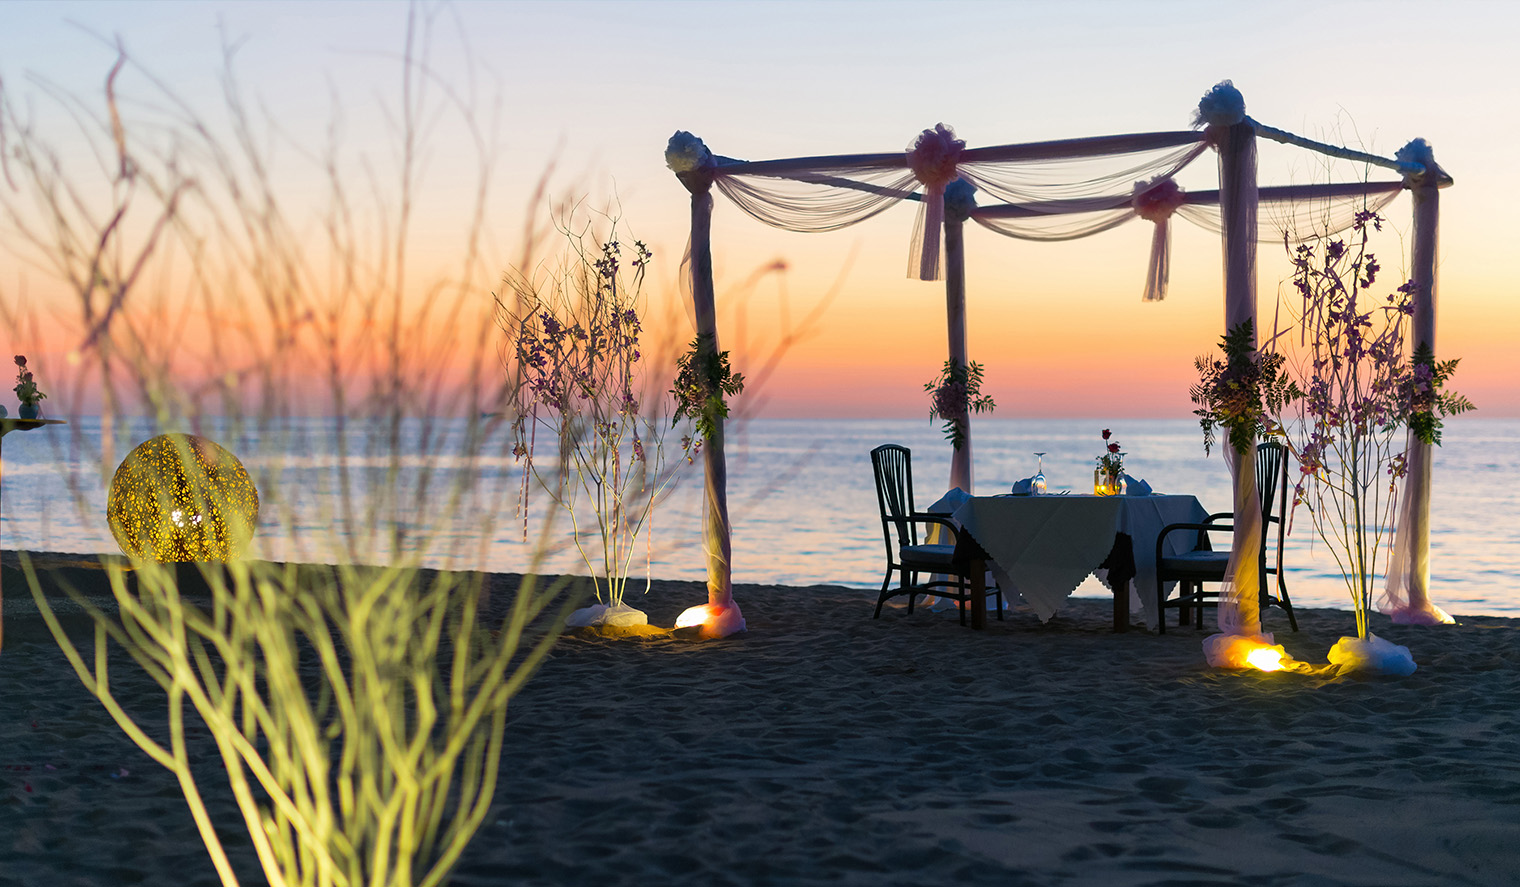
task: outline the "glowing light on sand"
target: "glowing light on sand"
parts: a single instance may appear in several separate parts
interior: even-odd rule
[[[674,624],[677,629],[704,625],[711,621],[722,610],[710,604],[705,604],[689,608],[681,613]]]
[[[1246,655],[1246,662],[1251,666],[1265,672],[1279,671],[1284,669],[1281,652],[1274,647],[1259,647]]]
[[[701,626],[701,635],[706,638],[722,638],[745,630],[746,624],[737,604],[731,601],[726,605],[710,603],[689,608],[680,614],[674,626],[678,629]]]

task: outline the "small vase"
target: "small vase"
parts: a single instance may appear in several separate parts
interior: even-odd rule
[[[35,403],[23,403],[19,405],[18,414],[18,418],[26,420],[33,420],[39,418],[40,410],[39,404]]]
[[[1115,483],[1112,475],[1100,468],[1094,471],[1094,494],[1100,496],[1108,496],[1114,494]]]

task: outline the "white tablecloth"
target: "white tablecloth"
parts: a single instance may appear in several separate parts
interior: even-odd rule
[[[1018,592],[1043,621],[1048,620],[1087,576],[1097,570],[1114,545],[1118,533],[1131,536],[1136,573],[1132,590],[1137,591],[1148,626],[1155,627],[1154,601],[1156,538],[1166,524],[1202,521],[1208,515],[1195,497],[1186,495],[1117,496],[1051,495],[971,497],[957,507],[952,516],[992,559],[988,566],[1006,594]],[[1179,532],[1167,537],[1167,554],[1179,554],[1191,549],[1196,534]]]

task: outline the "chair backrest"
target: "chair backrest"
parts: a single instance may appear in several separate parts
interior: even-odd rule
[[[1262,516],[1262,541],[1260,558],[1265,568],[1268,535],[1274,512],[1274,504],[1277,512],[1277,562],[1281,561],[1287,520],[1286,507],[1288,446],[1276,441],[1266,441],[1258,444],[1256,456],[1257,490],[1261,502]]]
[[[1261,503],[1263,524],[1268,523],[1274,512],[1274,503],[1281,510],[1285,502],[1286,488],[1286,461],[1288,449],[1284,444],[1274,441],[1265,441],[1257,445],[1256,460],[1257,490]],[[1282,513],[1278,517],[1286,517]]]
[[[914,510],[912,485],[911,450],[895,444],[884,444],[870,451],[885,540],[890,551],[893,543],[893,531],[895,527],[898,546],[916,544],[911,525],[905,518]]]

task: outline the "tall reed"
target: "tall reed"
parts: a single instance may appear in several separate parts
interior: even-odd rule
[[[442,882],[493,802],[508,702],[539,665],[582,590],[533,578],[549,543],[537,545],[518,588],[487,588],[481,573],[422,570],[429,556],[458,568],[478,564],[511,481],[509,436],[484,270],[494,145],[488,124],[429,65],[439,13],[413,9],[401,63],[392,170],[342,144],[336,121],[322,149],[291,146],[239,90],[229,50],[218,127],[123,50],[106,78],[104,107],[47,90],[71,131],[59,137],[0,88],[0,126],[7,153],[0,203],[13,247],[72,295],[72,311],[49,322],[67,335],[68,394],[54,402],[100,403],[99,478],[73,478],[76,506],[85,503],[90,484],[107,482],[121,453],[144,432],[186,430],[215,438],[243,456],[262,496],[261,538],[283,560],[241,560],[202,570],[208,592],[196,595],[181,584],[188,574],[137,558],[105,560],[113,608],[70,588],[94,621],[93,637],[77,640],[53,614],[38,569],[26,559],[31,592],[77,675],[133,741],[176,776],[223,885],[260,880],[233,867],[207,810],[205,774],[192,769],[191,714],[207,726],[267,883],[280,885],[430,885]],[[426,270],[414,256],[428,127],[442,114],[461,126],[477,159],[477,186],[450,267]],[[113,694],[112,666],[126,658],[145,670],[167,693],[167,738],[152,735]],[[295,151],[324,194],[316,211],[291,198],[278,148]],[[324,486],[337,506],[312,514],[311,485]],[[3,300],[14,324],[25,312],[14,298]],[[314,438],[310,413],[331,423]]]

